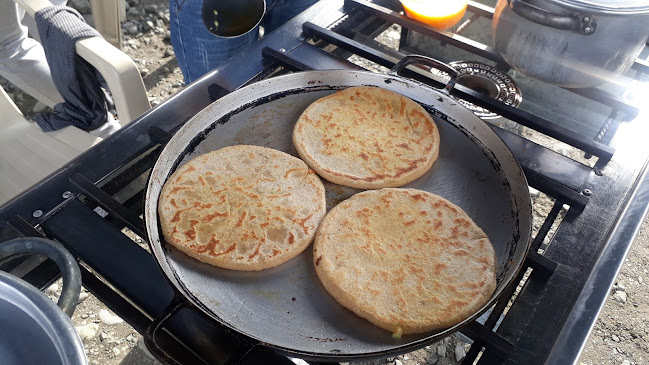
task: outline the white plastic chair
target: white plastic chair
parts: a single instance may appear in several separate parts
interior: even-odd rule
[[[54,132],[43,132],[35,123],[27,121],[23,115],[1,87],[0,90],[0,205],[53,172],[87,149],[102,140],[76,127],[70,126]],[[140,73],[132,59],[99,36],[78,41],[76,45],[76,53],[96,68],[105,79],[112,93],[120,124],[125,125],[151,108]],[[52,5],[46,0],[15,0],[31,15],[42,8]]]
[[[112,93],[120,123],[124,125],[151,108],[140,73],[132,59],[115,47],[109,44],[105,39],[98,37],[82,39],[76,45],[76,52],[99,71],[105,79]],[[33,16],[36,11],[51,5],[48,0],[14,0],[22,6],[28,14]]]
[[[94,24],[94,28],[111,44],[121,50],[121,24],[120,19],[125,19],[125,0],[90,0]]]

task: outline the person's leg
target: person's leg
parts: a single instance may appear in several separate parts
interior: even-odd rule
[[[27,28],[21,25],[20,21],[24,13],[12,0],[0,0],[0,75],[27,93],[51,107],[63,101],[53,82],[43,49],[38,42],[27,37]]]
[[[206,73],[220,65],[258,39],[258,27],[243,36],[231,38],[219,38],[208,31],[203,24],[201,14],[203,0],[170,0],[170,27],[172,44],[178,64],[184,76],[185,83],[191,83]]]
[[[264,26],[264,33],[267,34],[279,27],[318,1],[319,0],[275,0],[275,1],[270,10],[267,14],[263,22]]]

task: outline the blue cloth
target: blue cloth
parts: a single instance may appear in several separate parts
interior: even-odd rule
[[[91,37],[100,36],[98,32],[86,24],[82,16],[74,9],[64,6],[50,6],[35,13],[35,20],[55,85],[65,102],[55,105],[52,113],[43,113],[33,117],[37,124],[45,131],[53,131],[72,125],[87,131],[93,130],[106,123],[108,108],[113,103],[111,99],[101,87],[106,85],[104,80],[96,69],[76,54],[75,45],[78,40]]]
[[[221,38],[214,35],[205,28],[202,21],[202,8],[203,0],[170,0],[170,23],[171,39],[177,61],[184,76],[185,83],[191,83],[206,73],[222,64],[230,58],[258,40],[259,27],[239,37],[227,38]],[[261,24],[264,28],[265,34],[269,33],[318,1],[319,0],[266,0],[268,10]]]

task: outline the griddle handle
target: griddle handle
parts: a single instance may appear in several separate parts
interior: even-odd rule
[[[166,322],[183,308],[190,308],[191,304],[180,294],[177,292],[170,304],[166,307],[161,316],[157,317],[149,326],[144,337],[144,341],[147,348],[156,358],[164,363],[171,365],[184,365],[187,363],[179,361],[166,351],[156,342],[157,333],[165,327]],[[250,339],[243,335],[236,333],[232,333],[239,341],[239,349],[230,356],[224,365],[232,365],[239,364],[244,357],[256,346],[260,343]],[[192,365],[209,364],[197,356],[193,356],[195,361],[190,362]]]
[[[402,58],[392,69],[392,73],[400,76],[401,72],[410,64],[425,64],[432,67],[445,72],[450,75],[450,79],[447,83],[444,89],[447,92],[451,92],[450,91],[455,85],[456,81],[458,77],[458,72],[454,68],[447,64],[432,58],[424,56],[418,55],[409,55]]]
[[[163,314],[155,319],[149,326],[144,337],[144,341],[147,348],[156,358],[164,363],[171,365],[183,365],[183,363],[177,360],[170,354],[164,350],[162,348],[156,341],[156,335],[164,326],[167,320],[175,315],[178,311],[184,307],[187,307],[187,302],[182,296],[177,294],[163,312]],[[200,362],[207,365],[207,363],[203,361]],[[195,360],[200,360],[197,356]]]

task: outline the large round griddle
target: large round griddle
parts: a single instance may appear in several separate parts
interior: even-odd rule
[[[238,90],[209,105],[182,127],[165,147],[151,173],[146,194],[145,218],[149,239],[154,256],[170,281],[190,302],[215,320],[266,345],[304,357],[341,360],[386,356],[424,346],[450,334],[476,318],[493,304],[521,267],[528,248],[531,231],[531,207],[527,183],[521,168],[505,144],[484,122],[444,93],[417,82],[396,76],[357,71],[331,71],[295,73],[261,81]],[[159,229],[157,203],[164,181],[180,166],[197,155],[233,144],[252,144],[278,149],[297,156],[291,137],[292,129],[301,112],[313,101],[347,87],[363,85],[378,86],[400,93],[418,102],[432,114],[439,128],[441,141],[439,158],[427,174],[404,187],[426,190],[439,195],[459,206],[485,231],[494,246],[498,261],[498,287],[490,301],[470,318],[446,330],[406,336],[397,341],[386,331],[378,328],[338,304],[324,289],[317,278],[313,264],[312,247],[288,262],[277,267],[257,272],[241,272],[213,267],[193,259],[165,243]],[[328,209],[359,191],[326,182]]]

